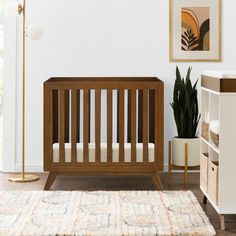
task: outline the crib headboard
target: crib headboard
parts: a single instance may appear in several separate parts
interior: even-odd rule
[[[158,170],[163,170],[163,135],[164,137],[163,101],[164,85],[162,81],[154,77],[98,77],[60,78],[51,78],[44,82],[44,169],[49,170],[54,166],[55,170],[60,163],[70,169],[70,164],[84,165],[89,162],[88,156],[89,152],[89,143],[95,143],[95,165],[105,164],[100,161],[101,148],[100,144],[105,142],[107,145],[107,164],[112,163],[112,143],[116,142],[119,143],[119,164],[125,165],[141,164],[136,162],[136,147],[137,143],[142,143],[143,147],[143,163],[148,164]],[[125,143],[131,143],[131,163],[124,163],[124,151]],[[83,163],[78,163],[76,159],[76,147],[77,143],[83,143]],[[148,156],[148,143],[155,143],[155,154],[154,163],[149,163]],[[59,163],[55,164],[52,159],[53,153],[52,147],[54,143],[59,143]],[[65,163],[65,143],[71,143],[71,163]]]

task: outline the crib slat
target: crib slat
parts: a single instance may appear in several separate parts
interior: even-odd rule
[[[107,90],[107,162],[110,163],[112,162],[112,113],[113,105],[112,107],[113,102],[112,99],[112,90]]]
[[[65,142],[67,142],[68,144],[69,140],[69,135],[70,119],[69,109],[70,103],[70,97],[69,90],[64,90],[65,92]]]
[[[138,143],[142,143],[143,139],[143,90],[139,90],[138,93]]]
[[[64,163],[65,161],[65,90],[60,90],[60,106],[59,123],[59,161],[60,163]]]
[[[54,115],[56,115],[57,121],[57,127],[55,127],[57,131],[56,134],[57,134],[56,139],[57,144],[58,142],[58,105],[58,90],[57,93],[57,104],[56,102],[57,108],[57,112],[56,114],[52,113],[54,104],[53,97],[53,92],[52,90],[48,90],[45,95],[50,97],[48,99],[46,96],[45,100],[47,104],[48,105],[49,105],[49,113],[48,110],[45,112],[50,114],[47,114],[46,117],[48,117],[48,123],[47,123],[45,128],[47,129],[46,132],[47,133],[48,131],[48,136],[45,137],[48,139],[49,143],[49,162],[45,163],[49,168],[50,164],[51,163],[53,163],[54,162],[53,157],[53,146],[54,140],[53,142],[54,136],[54,126],[51,126],[51,122],[55,121],[54,120]],[[47,144],[48,144],[48,142],[45,140]],[[48,154],[47,157],[48,159]]]
[[[154,143],[154,128],[155,130],[154,123],[154,108],[155,100],[154,102],[155,98],[155,90],[151,89],[150,91],[149,89],[149,141],[150,143]]]
[[[77,115],[76,113],[77,117],[77,121],[76,119],[77,123],[77,134],[76,139],[77,143],[80,143],[80,118],[81,120],[80,115],[80,90],[77,90],[77,99],[76,103],[77,109]]]
[[[155,158],[154,159],[156,164],[158,161],[158,135],[159,129],[158,131],[158,126],[157,122],[159,121],[158,115],[159,101],[158,97],[159,97],[158,91],[159,93],[158,89],[155,90],[155,94],[154,99],[155,97],[154,104],[154,114],[156,122],[154,127],[155,129],[155,138],[154,136],[155,140],[154,139],[155,147],[154,151],[155,155]]]
[[[162,83],[160,83],[155,91],[155,161],[160,169],[163,169],[163,164],[164,166],[163,159],[163,143],[164,129],[163,122],[164,124],[164,98],[163,100],[164,94],[164,84]]]
[[[132,90],[131,93],[131,160],[132,162],[136,162],[136,90]]]
[[[142,117],[143,123],[142,121],[143,127],[143,142],[143,160],[144,162],[148,162],[148,90],[144,90],[143,93],[143,119]]]
[[[76,145],[78,129],[78,125],[77,120],[78,120],[77,113],[78,115],[77,108],[78,110],[77,101],[77,91],[75,90],[71,90],[71,159],[72,163],[75,163],[77,159],[77,149]]]
[[[52,90],[52,94],[53,98],[52,102],[53,108],[52,107],[53,111],[53,143],[58,143],[58,90]]]
[[[124,162],[124,90],[119,90],[119,118],[118,122],[119,124],[119,161],[120,163]]]
[[[88,143],[90,143],[90,139],[91,127],[91,123],[90,125],[91,119],[91,90],[88,90]]]
[[[130,143],[131,141],[131,90],[128,90],[128,104],[127,109],[128,107],[127,116],[127,122],[128,120],[127,127],[127,143]]]
[[[95,93],[95,158],[96,162],[100,162],[100,157],[101,149],[100,145],[101,137],[100,139],[101,125],[101,90],[96,90]]]
[[[83,162],[87,163],[88,161],[89,163],[89,154],[88,150],[89,134],[89,91],[87,90],[83,90]]]

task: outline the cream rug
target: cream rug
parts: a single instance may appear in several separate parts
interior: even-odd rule
[[[27,191],[10,192],[4,191],[0,193],[0,235],[8,236],[29,235],[35,236],[40,235],[76,235],[80,236],[84,235],[111,236],[141,235],[145,236],[160,235],[215,235],[215,232],[207,217],[192,192],[188,191],[169,191],[165,192],[151,191],[98,191],[94,192],[72,191],[51,191],[46,192],[40,191]]]

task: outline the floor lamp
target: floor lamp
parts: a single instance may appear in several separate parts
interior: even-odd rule
[[[35,40],[39,39],[41,37],[42,33],[40,26],[34,24],[30,25],[29,25],[26,30],[26,0],[23,0],[22,5],[18,2],[14,1],[9,1],[6,5],[5,12],[7,16],[12,17],[16,17],[20,15],[22,15],[22,65],[22,170],[21,175],[15,176],[13,176],[8,179],[9,181],[18,182],[30,182],[35,181],[39,179],[39,177],[35,175],[26,175],[25,172],[25,72],[26,50],[26,37],[28,36],[30,39]]]

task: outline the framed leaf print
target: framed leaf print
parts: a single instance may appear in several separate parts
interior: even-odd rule
[[[218,62],[221,61],[221,0],[170,0],[170,43],[169,47],[170,57],[170,61],[188,62],[189,61],[195,62],[200,61]]]

